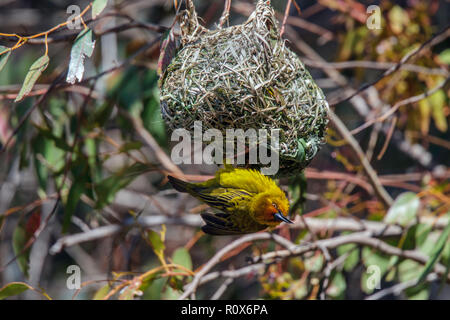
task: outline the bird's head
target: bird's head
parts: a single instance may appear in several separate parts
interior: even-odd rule
[[[276,226],[282,222],[291,223],[293,222],[286,217],[288,213],[289,209],[289,203],[284,193],[282,192],[276,193],[270,192],[266,192],[261,194],[257,196],[253,204],[253,214],[254,218],[258,223],[271,226]]]

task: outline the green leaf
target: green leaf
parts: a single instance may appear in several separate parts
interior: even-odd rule
[[[302,285],[300,285],[297,290],[295,290],[294,296],[296,300],[300,300],[305,298],[308,293],[308,286],[304,284]]]
[[[450,241],[448,241],[445,246],[442,252],[442,256],[443,262],[444,264],[449,266],[450,268]]]
[[[56,147],[63,150],[68,152],[72,151],[72,148],[67,144],[66,140],[55,135],[52,131],[47,128],[38,126],[37,124],[33,124],[37,129],[41,135],[53,141]]]
[[[116,193],[120,190],[124,188],[135,179],[135,178],[143,173],[148,171],[150,169],[145,165],[140,163],[136,163],[131,166],[124,168],[118,172],[96,184],[94,188],[97,196],[96,208],[100,209],[111,203],[114,199]]]
[[[140,149],[142,146],[142,142],[138,141],[130,141],[132,142],[127,142],[120,147],[119,150],[121,152],[128,152],[128,151]]]
[[[30,248],[24,250],[26,244],[29,238],[27,235],[25,228],[20,221],[14,231],[12,240],[14,253],[17,258],[16,259],[20,269],[26,278],[28,278],[29,273],[29,260]]]
[[[161,300],[161,297],[164,287],[166,284],[168,278],[159,278],[154,280],[148,283],[150,284],[145,289],[141,289],[144,291],[142,298],[146,300]]]
[[[173,255],[172,259],[174,263],[182,266],[190,270],[192,270],[192,262],[190,254],[188,250],[182,247],[177,249],[176,249]]]
[[[419,247],[423,245],[423,244],[426,240],[429,234],[432,229],[432,226],[429,224],[421,223],[420,225],[419,223],[415,229],[415,238],[416,236],[415,243],[418,248]]]
[[[347,244],[340,246],[337,248],[337,252],[339,256],[343,256],[342,255],[347,253],[348,251],[348,255],[344,263],[344,270],[348,272],[352,271],[358,263],[359,261],[359,251],[358,247],[354,244]]]
[[[0,300],[2,300],[11,296],[14,296],[33,288],[28,285],[28,284],[21,282],[11,282],[0,288]]]
[[[394,33],[398,34],[402,33],[404,29],[408,24],[410,20],[409,21],[408,13],[398,5],[396,5],[389,11],[388,15],[390,23],[391,28]]]
[[[322,268],[324,261],[324,257],[321,255],[316,255],[318,256],[313,256],[309,258],[305,258],[304,261],[305,269],[311,272],[319,272]]]
[[[442,51],[439,55],[440,60],[445,63],[449,65],[450,65],[450,49],[446,49]]]
[[[180,296],[181,294],[175,290],[170,287],[167,287],[166,291],[164,293],[164,299],[169,300],[177,300]]]
[[[426,99],[430,102],[431,108],[431,113],[435,124],[438,130],[442,132],[446,132],[448,127],[447,122],[447,118],[445,110],[447,106],[446,101],[446,95],[443,89],[437,91]]]
[[[340,298],[344,298],[345,288],[346,290],[346,284],[345,277],[340,272],[336,272],[326,292],[328,296],[335,298],[335,299]]]
[[[103,11],[106,6],[108,1],[106,0],[94,0],[93,4],[92,5],[92,19],[94,19]]]
[[[93,300],[102,300],[108,293],[111,289],[112,288],[108,285],[110,284],[106,284],[98,290],[95,294],[93,298]]]
[[[96,109],[94,113],[93,112],[93,117],[92,122],[96,125],[100,127],[102,127],[110,117],[114,108],[115,104],[109,101],[107,102],[106,102]]]
[[[26,76],[23,84],[15,100],[15,102],[17,102],[23,99],[25,95],[27,95],[32,89],[35,83],[42,73],[47,67],[49,63],[49,59],[48,55],[44,55],[35,61],[30,68]]]
[[[422,133],[428,133],[430,124],[430,118],[431,106],[428,100],[429,99],[423,99],[418,102],[418,103],[420,114],[420,128]]]
[[[397,224],[402,226],[406,226],[415,219],[420,205],[420,201],[416,194],[412,192],[406,192],[399,195],[392,206],[388,211],[386,216],[383,222],[390,224]]]
[[[165,123],[162,118],[160,104],[158,94],[158,90],[156,86],[153,91],[154,95],[145,103],[142,111],[140,115],[144,126],[155,138],[160,145],[163,146],[167,145],[167,135],[166,130]]]
[[[11,51],[6,52],[2,54],[1,53],[9,49],[9,48],[0,45],[0,72],[3,69],[7,62],[11,53]]]
[[[389,256],[380,253],[373,249],[365,246],[362,250],[362,260],[367,269],[363,273],[361,277],[361,287],[364,292],[368,294],[372,293],[374,288],[370,287],[369,284],[373,285],[377,283],[373,281],[378,280],[381,281],[382,277],[386,274],[389,266],[390,260]]]
[[[422,265],[418,262],[407,259],[403,261],[398,264],[398,277],[400,282],[406,282],[415,279],[417,279],[420,275],[422,271]]]
[[[73,84],[78,81],[82,80],[85,68],[84,67],[84,61],[86,57],[90,57],[92,55],[95,45],[95,41],[96,40],[92,41],[92,29],[86,28],[77,36],[71,50],[71,55],[70,59],[69,68],[66,80],[69,83]]]
[[[34,154],[34,162],[40,186],[42,190],[46,190],[47,182],[51,172],[58,172],[64,167],[65,163],[65,158],[66,152],[59,148],[57,148],[54,141],[48,139],[44,136],[39,134],[33,140],[32,146]],[[45,159],[41,160],[41,155]]]
[[[152,230],[148,230],[148,238],[151,244],[153,249],[158,256],[162,255],[165,249],[164,239],[156,232]]]
[[[406,294],[410,300],[428,300],[429,298],[430,289],[428,285],[424,286],[419,290],[413,290],[416,288],[409,288],[406,290],[405,291]]]
[[[71,219],[79,201],[81,197],[85,190],[85,180],[81,177],[75,177],[70,189],[65,207],[64,213],[62,233],[66,233],[70,225]]]
[[[402,235],[401,239],[398,241],[392,239],[392,245],[400,247],[404,250],[413,250],[419,247],[421,247],[426,240],[432,228],[431,224],[419,223],[410,226],[407,230],[407,233]]]
[[[435,245],[429,259],[426,264],[422,273],[419,278],[418,282],[419,282],[423,281],[428,274],[432,269],[437,261],[449,239],[450,233],[450,222],[442,232]]]

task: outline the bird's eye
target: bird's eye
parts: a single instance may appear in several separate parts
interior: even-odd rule
[[[272,203],[272,204],[275,208],[276,209],[278,210],[278,207],[276,203]]]

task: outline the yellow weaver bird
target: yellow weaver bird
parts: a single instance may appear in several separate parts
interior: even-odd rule
[[[168,175],[169,181],[177,191],[188,193],[211,207],[223,211],[219,213],[206,213],[200,214],[206,223],[202,228],[205,233],[215,235],[236,235],[256,232],[268,228],[274,228],[282,222],[293,223],[286,216],[289,209],[289,203],[284,192],[278,187],[275,181],[255,170],[234,168],[230,165],[226,165],[223,169],[217,171],[214,178],[201,183],[189,183]]]

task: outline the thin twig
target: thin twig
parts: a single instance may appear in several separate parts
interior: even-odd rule
[[[389,207],[393,204],[393,200],[384,188],[381,183],[377,174],[367,159],[359,144],[350,132],[345,125],[335,113],[330,109],[329,114],[330,119],[338,131],[342,136],[349,144],[355,152],[361,163],[377,196],[382,200],[385,205]]]
[[[365,300],[378,300],[388,295],[400,295],[403,291],[416,285],[417,285],[417,280],[419,279],[414,279],[407,281],[403,282],[382,290],[371,295],[365,298]],[[435,273],[432,273],[428,274],[425,281],[428,282],[432,282],[438,279],[438,275]]]
[[[226,22],[228,22],[231,5],[231,0],[225,0],[225,3],[224,10],[219,21],[219,28],[222,28]]]
[[[398,65],[395,63],[388,62],[366,61],[362,60],[358,61],[330,62],[323,62],[310,59],[306,58],[301,58],[305,65],[315,68],[326,69],[344,69],[363,68],[370,69],[387,70]],[[429,68],[417,65],[411,64],[402,64],[399,70],[403,70],[418,73],[433,75],[437,75],[448,76],[449,72],[442,68]]]
[[[450,25],[449,25],[426,41],[422,45],[406,54],[398,63],[387,70],[379,77],[373,81],[362,86],[354,92],[348,96],[344,98],[337,101],[329,102],[333,106],[349,100],[367,89],[375,85],[383,79],[397,71],[401,68],[401,66],[411,59],[413,57],[417,55],[425,49],[429,48],[447,39],[450,35]]]
[[[362,125],[352,130],[350,134],[356,134],[360,132],[373,124],[377,122],[381,122],[387,119],[393,114],[402,106],[414,103],[419,101],[433,94],[443,88],[450,80],[450,76],[449,76],[437,85],[431,89],[421,94],[407,98],[396,103],[386,112],[382,115],[376,118],[367,121]]]
[[[377,160],[381,160],[386,151],[388,147],[397,122],[398,117],[394,117],[391,122],[390,128],[387,135],[383,146],[380,152],[377,157]]]

